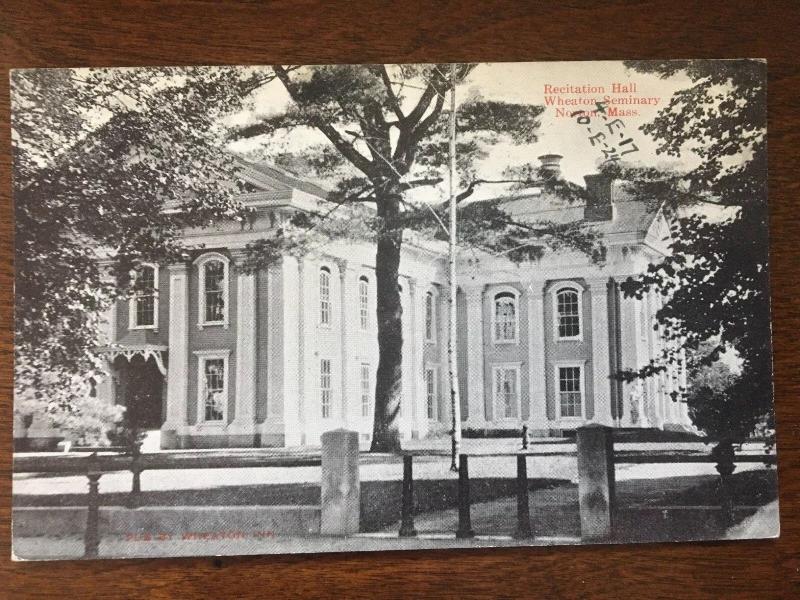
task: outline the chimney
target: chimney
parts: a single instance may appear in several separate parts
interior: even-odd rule
[[[540,167],[546,177],[556,179],[560,177],[561,170],[560,169],[560,162],[563,157],[562,155],[554,154],[545,154],[538,157],[541,167]]]
[[[609,221],[614,219],[614,178],[604,173],[598,173],[584,176],[588,197],[584,212],[584,218],[589,221]]]

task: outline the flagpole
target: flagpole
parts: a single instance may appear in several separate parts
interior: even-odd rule
[[[456,276],[457,236],[457,216],[455,190],[456,184],[456,64],[450,64],[451,88],[450,103],[449,140],[449,293],[449,324],[448,349],[448,368],[450,388],[452,427],[452,440],[451,471],[458,471],[458,457],[460,453],[461,437],[461,415],[458,380],[457,359],[457,324],[456,320],[457,282]]]

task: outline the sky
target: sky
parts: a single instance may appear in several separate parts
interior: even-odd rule
[[[628,162],[654,166],[676,165],[675,160],[656,155],[654,141],[639,129],[641,125],[652,120],[658,111],[666,105],[674,92],[690,85],[688,78],[677,76],[663,80],[653,75],[643,74],[626,69],[621,61],[600,61],[596,62],[549,62],[491,63],[479,65],[457,89],[457,103],[476,96],[489,100],[546,105],[546,97],[550,96],[553,101],[575,102],[584,99],[601,99],[608,94],[615,102],[634,99],[637,103],[612,105],[616,109],[638,111],[636,115],[625,114],[610,130],[605,125],[614,118],[592,117],[588,126],[580,124],[568,114],[579,109],[594,110],[592,105],[562,105],[560,114],[556,105],[547,106],[542,116],[538,142],[530,145],[499,144],[493,147],[490,156],[478,168],[481,177],[498,177],[505,167],[534,162],[542,154],[560,154],[562,173],[566,179],[582,184],[584,175],[595,172],[603,157],[599,146],[593,146],[589,137],[604,131],[605,139],[598,139],[597,143],[631,139],[627,146],[618,146],[618,152],[637,146],[637,150],[622,158]],[[235,116],[232,121],[238,123],[252,121],[257,115],[281,112],[290,100],[279,81],[274,81],[261,89],[254,98],[252,108]],[[309,143],[324,141],[319,134],[306,134],[284,139],[286,148],[296,150]],[[230,149],[246,154],[257,148],[261,142],[257,139],[234,143]],[[693,156],[687,156],[682,161],[686,167],[693,162]],[[629,87],[614,93],[613,84]],[[590,86],[594,92],[582,93],[583,86]],[[636,86],[635,92],[630,92],[632,84]],[[638,103],[646,99],[648,104]]]

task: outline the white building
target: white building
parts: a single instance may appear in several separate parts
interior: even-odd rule
[[[231,221],[206,230],[186,231],[187,244],[198,248],[187,262],[146,266],[138,276],[152,279],[156,292],[117,302],[108,319],[110,378],[99,383],[96,393],[135,410],[146,427],[160,428],[162,447],[288,446],[318,443],[321,432],[342,426],[358,430],[367,440],[372,429],[375,376],[377,368],[375,250],[372,244],[333,242],[302,259],[286,256],[269,268],[251,274],[241,269],[246,245],[264,236],[292,211],[318,208],[326,191],[272,166],[246,164],[244,175],[255,191],[242,198],[255,214],[246,227]],[[659,354],[664,342],[653,327],[661,296],[652,293],[641,300],[623,298],[619,286],[628,276],[637,275],[668,251],[669,228],[662,214],[627,196],[619,183],[591,174],[585,180],[592,200],[585,206],[571,206],[537,191],[510,199],[503,206],[516,217],[567,222],[585,219],[603,238],[608,254],[602,267],[580,252],[547,253],[541,260],[520,265],[480,252],[461,253],[458,301],[460,389],[465,430],[519,430],[525,423],[535,435],[554,435],[588,422],[624,427],[689,427],[685,404],[671,401],[670,393],[685,385],[685,373],[678,369],[643,382],[624,384],[608,377],[620,368],[637,368]],[[446,362],[447,316],[446,247],[407,236],[402,257],[400,281],[404,327],[402,436],[419,437],[448,429],[449,401]],[[543,157],[550,169],[558,169],[558,156]]]

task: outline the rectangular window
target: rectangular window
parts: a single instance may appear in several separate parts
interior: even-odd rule
[[[559,400],[561,417],[575,417],[580,418],[582,415],[582,387],[581,367],[575,366],[568,367],[559,367],[558,372]]]
[[[359,306],[360,326],[362,330],[367,330],[369,325],[369,283],[365,276],[359,280]]]
[[[156,292],[155,269],[149,266],[145,266],[141,270],[138,277],[137,286],[139,288],[136,299],[136,308],[135,323],[136,327],[150,327],[155,325],[155,312]]]
[[[428,292],[425,301],[425,339],[429,342],[435,342],[436,338],[436,313],[435,298],[432,292]]]
[[[426,407],[427,405],[427,418],[434,421],[437,417],[437,402],[438,398],[437,389],[437,370],[434,368],[427,368],[425,371]]]
[[[519,419],[519,368],[515,366],[512,367],[502,366],[494,368],[495,405],[499,414],[502,419]]]
[[[640,321],[640,338],[643,342],[647,340],[647,331],[648,327],[647,318],[647,307],[646,300],[642,299],[640,302],[640,309],[639,313]]]
[[[320,398],[321,414],[322,418],[330,418],[332,407],[332,380],[331,359],[321,359],[320,364]]]
[[[224,421],[225,405],[227,399],[225,378],[226,374],[225,362],[225,358],[204,358],[202,361],[203,379],[205,388],[203,392],[204,404],[204,420],[213,422],[218,421]]]
[[[580,336],[580,308],[578,292],[572,289],[564,289],[557,294],[558,334],[558,338],[576,338]]]
[[[370,417],[371,399],[370,370],[369,364],[363,363],[360,369],[361,408],[362,417]]]

